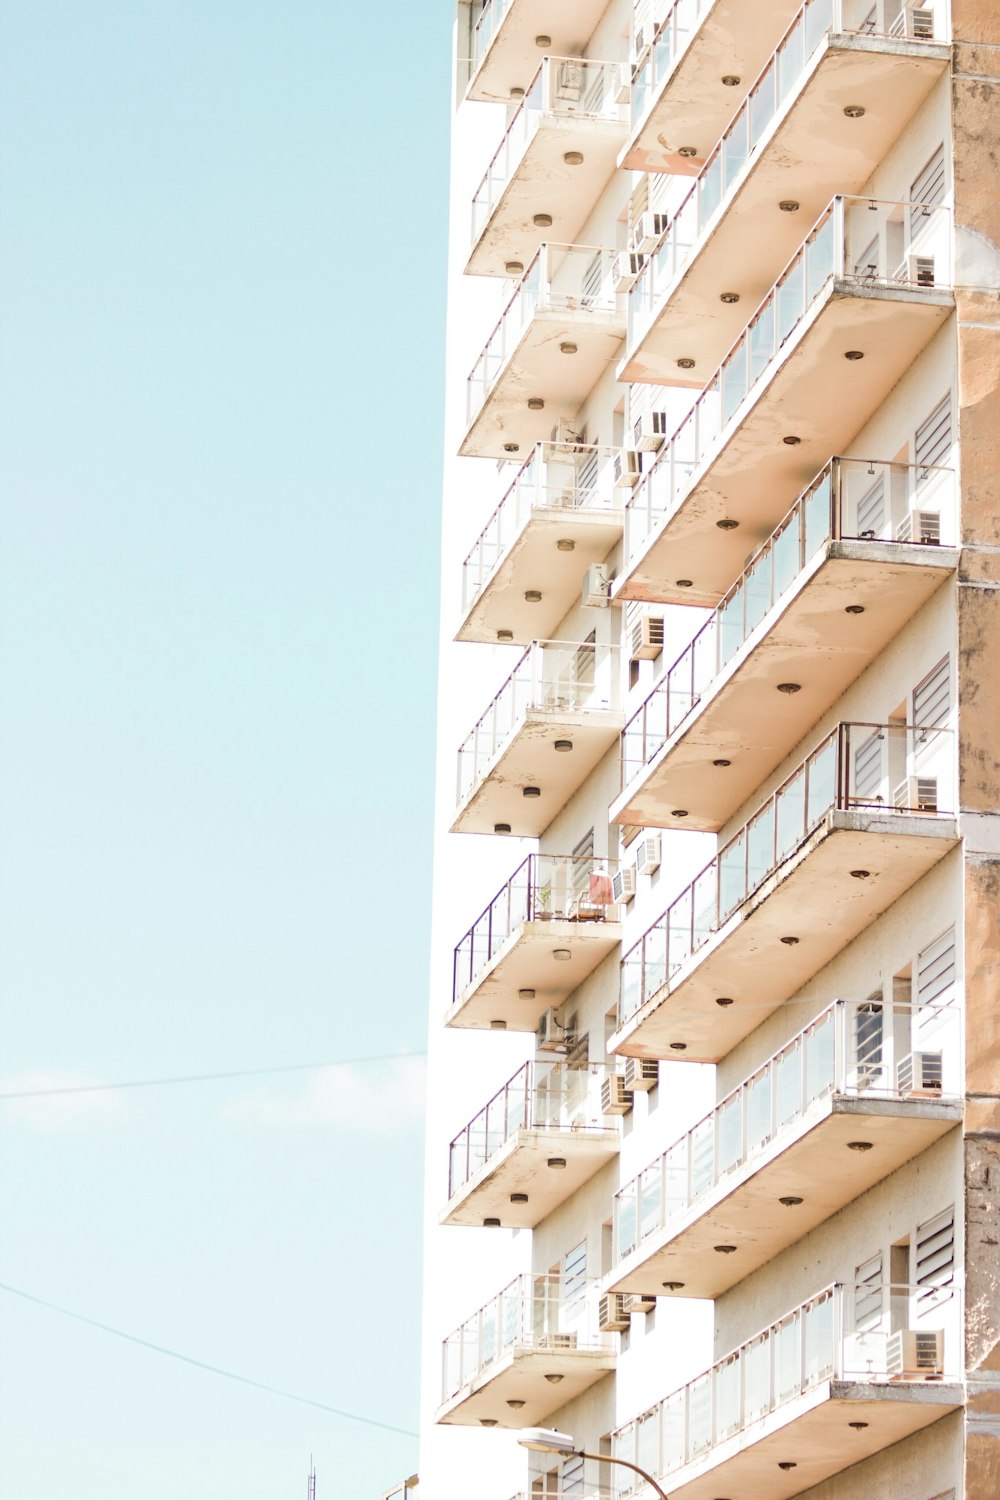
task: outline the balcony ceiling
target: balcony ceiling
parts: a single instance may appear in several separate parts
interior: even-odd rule
[[[458,998],[444,1019],[447,1025],[475,1029],[490,1029],[493,1019],[505,1020],[507,1030],[534,1032],[545,1009],[558,1006],[620,945],[622,929],[618,921],[535,920],[522,922],[510,939]],[[557,960],[552,956],[555,950],[570,952],[569,960]],[[521,998],[519,990],[533,990],[535,995]]]
[[[801,243],[806,228],[816,222],[835,194],[852,195],[860,192],[948,65],[949,47],[837,35],[817,56],[813,68],[792,101],[750,158],[728,208],[678,280],[660,314],[630,353],[618,374],[627,381],[691,385],[691,379],[678,380],[677,358],[695,358],[697,371],[706,379],[720,364]],[[779,210],[780,201],[797,201],[801,207],[794,214]],[[865,112],[862,118],[846,118],[845,106],[860,106]],[[721,293],[738,292],[739,304],[722,304]]]
[[[699,1062],[718,1062],[960,842],[954,820],[933,815],[835,811],[676,975],[672,982],[624,1024],[612,1039],[611,1050],[619,1054]],[[868,879],[850,876],[855,868],[870,871]],[[731,1006],[718,1007],[715,997],[732,998]],[[670,1049],[673,1041],[686,1044],[682,1054]],[[781,942],[786,935],[799,939],[793,946]]]
[[[440,1407],[436,1421],[441,1424],[479,1426],[484,1418],[501,1427],[518,1429],[538,1425],[555,1411],[586,1391],[615,1368],[615,1356],[611,1346],[612,1335],[603,1335],[609,1342],[606,1350],[574,1349],[544,1349],[531,1346],[518,1346],[509,1354],[487,1367],[470,1390]],[[506,1404],[511,1398],[524,1401],[524,1407],[515,1411]],[[558,1373],[563,1378],[557,1383],[549,1382],[545,1376]]]
[[[481,1227],[486,1217],[499,1217],[503,1228],[532,1228],[580,1189],[599,1170],[617,1155],[621,1145],[619,1131],[610,1125],[607,1129],[549,1127],[518,1130],[462,1189],[453,1196],[441,1217],[442,1224]],[[512,1193],[527,1193],[529,1202],[515,1204],[510,1201]],[[550,1158],[560,1158],[566,1162],[563,1168],[548,1167]]]
[[[512,88],[527,89],[543,56],[564,57],[582,55],[607,6],[608,0],[513,0],[480,67],[471,81],[466,97],[471,100],[509,103]],[[552,40],[544,47],[535,46],[535,36],[547,36]]]
[[[611,806],[612,822],[713,832],[720,830],[957,567],[958,553],[951,549],[889,542],[831,542],[813,562],[764,633],[758,629],[647,768]],[[797,694],[778,693],[777,685],[793,680],[802,686]],[[688,811],[684,821],[670,816],[676,807]],[[730,759],[730,767],[715,768],[714,759]],[[846,608],[861,605],[863,615],[847,614]]]
[[[783,1128],[768,1153],[758,1156],[751,1165],[729,1172],[723,1182],[682,1215],[677,1214],[665,1228],[649,1236],[616,1269],[608,1281],[609,1291],[660,1292],[665,1281],[683,1282],[682,1297],[716,1299],[962,1122],[962,1104],[925,1099],[901,1100],[838,1096],[819,1101],[795,1127]],[[864,1152],[850,1151],[848,1141],[871,1140],[874,1149]],[[803,1197],[800,1205],[784,1206],[778,1201],[784,1196]],[[735,1244],[735,1253],[718,1253],[717,1244]]]

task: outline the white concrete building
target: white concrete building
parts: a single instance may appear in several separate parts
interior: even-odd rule
[[[939,1500],[1000,1495],[1000,701],[995,649],[1000,638],[1000,206],[993,182],[1000,143],[1000,9],[985,0],[472,0],[458,0],[455,49],[438,802],[433,945],[421,1479],[423,1500],[652,1494],[635,1464],[677,1500]],[[554,1427],[595,1458],[527,1452],[518,1431]]]

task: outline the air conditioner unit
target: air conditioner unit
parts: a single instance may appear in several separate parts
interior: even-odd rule
[[[572,1040],[572,1035],[559,1019],[558,1011],[554,1008],[548,1008],[541,1017],[536,1030],[536,1046],[539,1051],[565,1054],[569,1051]]]
[[[603,1079],[601,1092],[602,1112],[606,1115],[624,1115],[632,1110],[633,1102],[631,1093],[627,1090],[624,1077],[616,1073],[610,1073]]]
[[[640,841],[637,850],[636,867],[639,874],[651,875],[659,869],[661,861],[661,837],[657,835],[650,835]]]
[[[659,1081],[659,1063],[657,1059],[631,1057],[625,1060],[624,1075],[626,1086],[633,1094],[638,1091],[647,1092],[656,1087]]]
[[[635,866],[622,866],[612,877],[612,888],[613,900],[615,904],[631,902],[635,898],[637,881]]]
[[[667,413],[660,411],[650,411],[640,415],[634,424],[633,439],[635,448],[642,451],[656,451],[661,447],[669,434]]]
[[[536,1349],[567,1350],[577,1348],[577,1333],[546,1333],[538,1335],[534,1342]]]
[[[639,215],[632,226],[630,237],[630,249],[642,253],[650,253],[655,247],[670,223],[668,214],[647,210]]]
[[[629,1312],[648,1312],[654,1310],[656,1305],[656,1294],[631,1293],[626,1295],[626,1307]]]
[[[630,1317],[626,1307],[626,1295],[618,1293],[611,1293],[601,1296],[599,1302],[598,1323],[601,1330],[607,1332],[628,1330],[630,1326]]]
[[[936,1098],[941,1096],[943,1088],[943,1065],[941,1052],[913,1052],[900,1059],[897,1069],[897,1081],[899,1093],[907,1097],[919,1097]]]
[[[555,99],[562,101],[578,101],[581,97],[584,81],[585,71],[582,63],[572,60],[566,60],[560,63],[556,79]]]
[[[940,513],[926,510],[909,510],[901,519],[896,528],[896,540],[932,545],[940,545]]]
[[[931,7],[913,7],[902,10],[890,27],[890,35],[910,39],[928,40],[934,38],[934,15]]]
[[[932,776],[908,776],[896,787],[893,796],[893,804],[896,809],[923,812],[938,812],[938,787],[937,778]]]
[[[606,564],[593,564],[584,573],[581,594],[581,602],[582,606],[603,608],[609,605],[610,570]]]
[[[910,254],[905,259],[895,273],[894,280],[913,286],[926,288],[935,286],[935,259],[933,255]]]
[[[940,1379],[944,1372],[944,1330],[922,1330],[901,1330],[890,1335],[886,1345],[888,1373],[891,1379],[924,1380]]]
[[[612,283],[616,292],[627,292],[634,286],[646,263],[646,257],[635,251],[621,251],[614,256],[612,263]]]
[[[633,488],[639,480],[641,471],[641,463],[639,454],[636,450],[622,449],[615,453],[613,462],[614,480],[615,486],[621,488]]]
[[[663,616],[643,615],[632,625],[630,647],[630,655],[633,660],[654,660],[663,652],[665,640],[665,620]]]

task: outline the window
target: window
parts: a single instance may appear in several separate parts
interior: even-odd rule
[[[945,656],[915,688],[913,694],[913,723],[916,728],[926,730],[932,727],[939,727],[946,721],[950,708],[950,659]],[[927,735],[917,735],[918,741],[925,739]]]
[[[874,483],[858,502],[857,525],[857,533],[860,538],[875,538],[881,533],[884,522],[885,483],[883,474],[878,477]]]
[[[910,209],[910,226],[911,238],[915,237],[921,227],[921,222],[925,217],[924,209],[941,203],[945,196],[945,168],[944,147],[942,143],[935,151],[925,166],[910,185],[910,203],[918,206]]]
[[[866,1077],[869,1081],[881,1074],[883,1057],[883,1008],[880,1001],[872,1000],[858,1007],[855,1017],[855,1038],[856,1058],[859,1080]]]
[[[920,1008],[940,1003],[941,999],[954,984],[956,975],[955,929],[951,926],[947,931],[922,950],[917,956],[917,1004]]]
[[[881,1252],[855,1268],[855,1329],[860,1333],[877,1327],[883,1316],[883,1262]]]
[[[563,1300],[568,1302],[582,1296],[585,1287],[587,1247],[585,1240],[568,1252],[562,1260]]]
[[[915,1251],[915,1282],[922,1290],[920,1300],[925,1301],[935,1290],[952,1285],[954,1278],[954,1206],[917,1227]]]
[[[852,804],[868,805],[881,803],[882,754],[883,736],[879,731],[865,739],[855,752],[854,759],[854,784],[851,799]]]
[[[917,429],[914,438],[914,461],[917,467],[917,487],[925,484],[933,477],[927,472],[932,467],[946,465],[950,456],[953,436],[951,395],[941,401]]]

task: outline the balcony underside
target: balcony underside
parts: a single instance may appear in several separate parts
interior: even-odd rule
[[[793,332],[773,375],[739,408],[676,511],[667,515],[627,566],[615,598],[715,605],[742,571],[746,558],[769,537],[791,503],[834,453],[850,453],[852,441],[952,313],[951,291],[917,291],[833,281],[822,301]],[[737,520],[738,528],[722,531],[715,524],[722,519]],[[692,579],[692,586],[679,591],[676,578]],[[847,351],[862,351],[861,360],[846,360]],[[800,439],[794,446],[782,441],[788,435]]]
[[[532,1228],[569,1198],[620,1151],[620,1137],[617,1129],[540,1127],[518,1130],[450,1201],[441,1217],[442,1224],[481,1227],[485,1218],[498,1218],[504,1228]],[[511,1203],[512,1193],[528,1194],[528,1203]],[[550,1168],[547,1162],[554,1157],[565,1161],[564,1168]]]
[[[538,63],[544,55],[558,57],[581,56],[607,6],[608,0],[513,0],[479,68],[471,80],[466,97],[475,101],[511,103],[511,89],[526,89],[530,84]],[[535,46],[535,36],[546,36],[551,39],[544,49]]]
[[[514,643],[528,645],[532,640],[553,639],[565,615],[579,600],[583,574],[590,565],[604,561],[622,536],[623,512],[554,506],[534,509],[479,597],[475,600],[456,636],[457,640],[495,644],[500,630],[512,630]],[[525,602],[525,592],[538,591],[543,595],[538,603]],[[573,551],[559,550],[559,541],[573,541]]]
[[[611,821],[628,825],[675,827],[693,831],[718,831],[777,767],[957,567],[958,552],[933,546],[851,541],[827,543],[766,628],[765,620],[652,761],[612,805]],[[777,685],[797,681],[802,689],[794,694],[778,693]],[[684,821],[670,816],[677,807],[688,811]],[[714,759],[730,759],[729,767],[716,768]],[[861,606],[864,614],[846,614],[847,607]]]
[[[468,430],[460,449],[460,455],[510,459],[507,445],[516,443],[518,452],[526,455],[535,444],[548,439],[557,422],[574,417],[607,368],[615,362],[625,330],[622,314],[577,308],[545,310],[532,317]],[[546,403],[541,411],[529,410],[526,402],[535,397]],[[563,353],[562,344],[576,345],[576,352]]]
[[[718,1062],[957,845],[960,837],[954,820],[936,815],[854,811],[834,811],[677,973],[613,1036],[611,1049],[618,1054],[699,1062]],[[732,998],[731,1006],[718,1007],[716,997]],[[868,878],[853,878],[851,870],[870,871]],[[673,1042],[684,1043],[684,1052],[670,1050]],[[785,936],[798,939],[793,945],[782,942]]]
[[[729,1438],[665,1481],[672,1500],[715,1500],[722,1493],[744,1500],[790,1500],[829,1478],[903,1440],[964,1405],[962,1385],[933,1382],[861,1384],[826,1382],[815,1390],[788,1403],[735,1437]],[[869,1425],[858,1432],[850,1424],[862,1420]],[[777,1465],[793,1461],[795,1468],[785,1471]]]
[[[527,266],[543,242],[573,244],[615,168],[616,156],[624,138],[625,124],[616,120],[569,114],[543,118],[475,244],[465,274],[503,277],[507,263],[516,260]],[[552,225],[541,228],[532,223],[535,215],[543,212],[552,216]],[[565,164],[564,155],[570,151],[582,153],[584,162],[575,166]]]
[[[643,171],[697,172],[724,132],[799,8],[800,0],[761,0],[749,7],[744,0],[716,0],[681,57],[659,90],[659,97],[625,147],[618,165]],[[692,145],[698,154],[693,158],[677,157],[678,148]],[[737,86],[725,86],[720,80],[726,76],[739,78]]]
[[[821,52],[793,102],[751,156],[727,210],[665,297],[661,311],[630,352],[619,374],[623,380],[691,385],[690,378],[678,382],[678,358],[692,358],[704,378],[717,368],[802,241],[803,227],[815,223],[834,195],[859,193],[948,65],[948,47],[836,35]],[[777,205],[784,199],[800,203],[796,213],[782,212]],[[863,118],[847,118],[842,111],[848,106],[864,108]],[[722,292],[739,293],[739,304],[720,303]]]
[[[621,923],[614,921],[552,919],[524,921],[487,967],[466,987],[445,1017],[446,1025],[474,1029],[490,1029],[493,1020],[504,1020],[509,1031],[534,1031],[544,1010],[559,1006],[621,943]],[[555,960],[553,950],[569,951],[569,959]],[[532,990],[534,995],[520,997],[519,990]]]
[[[552,1413],[587,1390],[615,1368],[615,1355],[609,1350],[541,1348],[535,1345],[519,1346],[482,1372],[474,1386],[440,1407],[436,1420],[442,1424],[479,1426],[484,1419],[505,1428],[521,1428],[539,1424]],[[523,1400],[524,1406],[515,1411],[508,1406],[508,1400]],[[545,1378],[554,1373],[563,1377],[556,1384]]]
[[[962,1104],[925,1099],[901,1100],[836,1096],[816,1103],[798,1124],[798,1134],[789,1140],[790,1126],[755,1165],[734,1170],[695,1206],[649,1237],[618,1266],[609,1283],[610,1290],[637,1292],[661,1288],[666,1281],[680,1282],[682,1296],[715,1299],[961,1123]],[[860,1139],[874,1143],[871,1152],[848,1151],[846,1143]],[[803,1197],[800,1205],[781,1206],[783,1196]],[[736,1245],[735,1253],[718,1253],[715,1245]]]
[[[617,741],[624,723],[624,715],[610,710],[553,710],[532,709],[520,722],[461,805],[451,827],[452,832],[493,833],[497,823],[509,824],[514,837],[539,837]],[[569,739],[574,747],[569,753],[555,751],[555,741]],[[524,786],[539,787],[541,795],[530,799],[523,796]]]

